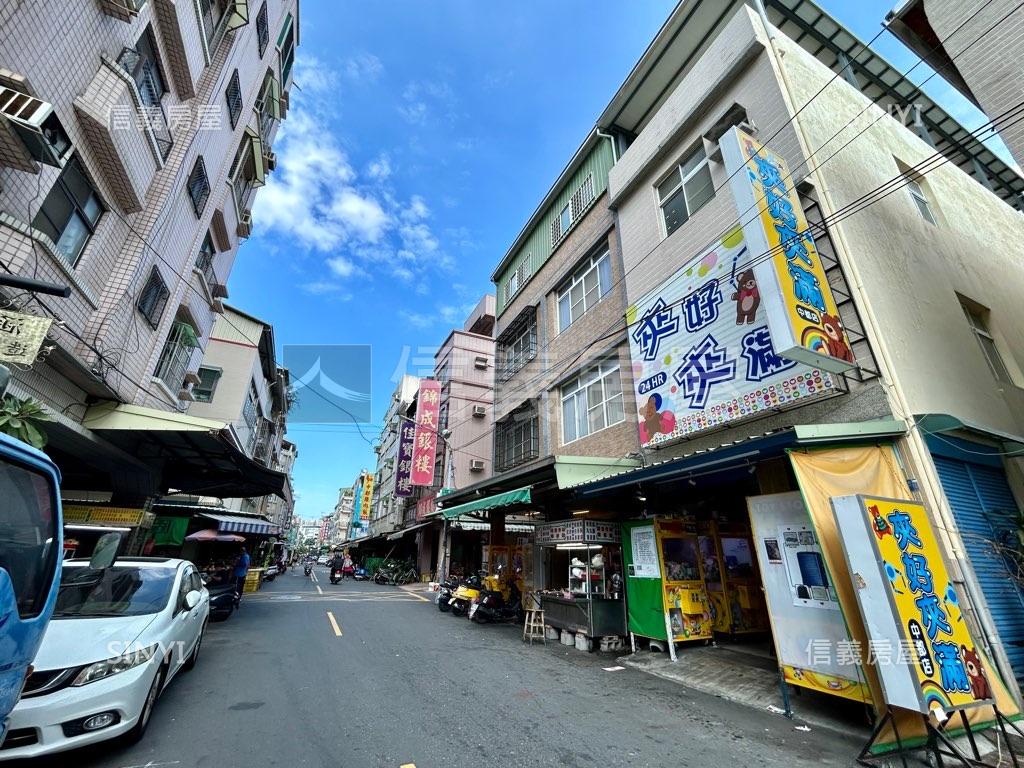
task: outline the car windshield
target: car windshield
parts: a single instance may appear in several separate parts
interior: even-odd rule
[[[135,616],[157,613],[167,605],[174,582],[176,570],[172,568],[142,568],[130,566],[114,566],[102,569],[96,569],[88,567],[65,567],[62,573],[54,618]]]

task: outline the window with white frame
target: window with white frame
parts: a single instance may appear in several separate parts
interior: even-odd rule
[[[218,368],[206,367],[200,367],[197,374],[200,381],[198,384],[193,385],[192,393],[196,402],[208,403],[212,401],[217,384],[222,374],[222,370]]]
[[[702,142],[676,166],[665,179],[657,185],[657,193],[665,224],[666,236],[670,235],[681,226],[700,208],[714,197],[715,191],[712,179],[709,161]]]
[[[558,294],[559,322],[559,332],[565,330],[610,291],[612,284],[610,258],[609,251],[605,251],[586,260],[575,270],[573,274],[563,285]]]
[[[1012,383],[1012,378],[1000,352],[995,339],[990,331],[987,319],[989,311],[972,302],[968,303],[961,296],[961,305],[995,378],[1002,383],[1008,384]]]
[[[624,409],[619,364],[617,360],[609,360],[594,366],[561,387],[562,409],[562,430],[563,444],[567,444],[624,420]]]
[[[922,217],[927,221],[933,225],[937,224],[934,214],[931,209],[929,201],[919,181],[915,179],[908,174],[904,174],[907,188]]]

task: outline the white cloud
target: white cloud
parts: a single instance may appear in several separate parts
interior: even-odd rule
[[[296,57],[294,80],[298,85],[300,91],[312,95],[320,95],[337,89],[339,79],[337,73],[316,57],[308,54],[301,54]]]
[[[345,74],[348,79],[357,82],[374,82],[379,78],[384,68],[379,58],[372,54],[366,53],[359,53],[349,58],[345,64]]]
[[[367,176],[372,179],[380,181],[384,181],[390,177],[392,170],[389,157],[386,153],[382,153],[377,159],[371,162],[367,168]]]
[[[356,269],[355,265],[349,260],[340,256],[327,259],[326,263],[332,273],[339,277],[344,278],[352,276]]]
[[[444,112],[450,117],[457,101],[455,94],[448,82],[440,81],[425,80],[408,82],[401,95],[402,102],[397,108],[400,115],[409,123],[419,125],[425,124],[433,113],[439,110]]]
[[[389,154],[381,151],[360,177],[332,129],[339,123],[320,110],[330,109],[323,99],[309,98],[308,91],[299,93],[274,145],[279,165],[255,200],[254,220],[259,234],[271,234],[292,249],[321,254],[322,274],[308,277],[302,288],[313,295],[336,294],[339,280],[370,279],[377,273],[418,285],[429,283],[429,272],[450,268],[451,262],[430,224],[431,208],[422,196],[397,197],[388,182],[391,171]],[[317,72],[316,87],[336,76],[313,58],[306,61],[307,72]]]
[[[306,283],[301,286],[302,290],[310,294],[319,296],[326,295],[339,294],[342,289],[341,285],[333,282],[320,280]],[[348,294],[339,297],[345,301],[352,297]]]
[[[428,328],[434,324],[435,318],[425,314],[419,313],[413,313],[403,310],[400,313],[404,320],[410,325],[417,328]]]

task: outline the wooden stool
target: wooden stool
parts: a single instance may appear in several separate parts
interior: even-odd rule
[[[535,639],[541,639],[546,645],[546,639],[544,617],[544,611],[540,609],[531,609],[526,612],[526,619],[524,624],[523,641],[529,640],[531,645]]]

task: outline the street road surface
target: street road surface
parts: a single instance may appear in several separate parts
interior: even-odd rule
[[[513,626],[476,626],[466,619],[440,613],[425,597],[392,587],[350,581],[331,586],[324,568],[317,568],[318,584],[306,578],[298,567],[243,600],[242,608],[225,623],[210,624],[196,669],[178,676],[160,699],[147,735],[136,746],[108,745],[61,755],[32,765],[86,768],[234,768],[241,765],[330,768],[419,768],[667,766],[719,767],[852,765],[860,744],[827,731],[799,732],[782,716],[745,707],[631,670],[603,671],[616,663],[612,654],[590,654],[556,644],[526,646]]]

